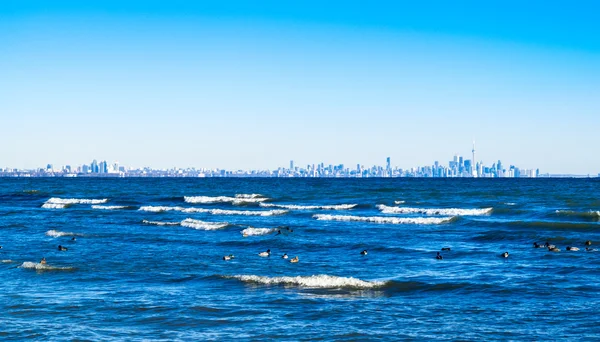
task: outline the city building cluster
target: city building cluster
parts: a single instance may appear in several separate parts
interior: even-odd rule
[[[149,167],[138,169],[124,167],[117,162],[110,164],[105,161],[94,160],[89,164],[73,167],[69,165],[56,168],[50,163],[46,167],[33,170],[5,169],[0,168],[0,177],[281,177],[290,178],[294,177],[303,178],[359,178],[384,177],[470,178],[532,178],[551,175],[541,175],[539,169],[522,169],[513,165],[507,167],[499,160],[491,165],[485,166],[483,162],[475,162],[475,149],[473,145],[472,159],[466,159],[457,154],[445,165],[435,161],[432,165],[416,167],[405,169],[391,166],[391,160],[388,156],[385,166],[373,166],[369,167],[359,164],[351,168],[341,164],[337,165],[311,164],[301,167],[295,165],[293,160],[289,163],[289,168],[281,167],[275,170],[238,170],[182,168],[162,169],[153,169]]]

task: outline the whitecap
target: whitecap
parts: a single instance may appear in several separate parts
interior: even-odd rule
[[[398,205],[401,204],[403,204],[407,201],[401,200],[397,200],[393,202]]]
[[[180,222],[181,226],[186,227],[192,228],[200,230],[216,230],[221,229],[226,227],[230,224],[226,222],[207,222],[188,218]]]
[[[66,204],[65,204],[47,203],[44,203],[42,206],[42,208],[47,209],[63,209],[68,207],[70,205]]]
[[[382,213],[391,214],[416,214],[433,215],[456,216],[477,216],[484,215],[488,214],[492,212],[493,208],[473,209],[445,208],[440,209],[434,208],[419,208],[397,207],[392,207],[381,204],[377,206],[381,211]]]
[[[108,206],[96,205],[92,205],[91,208],[93,209],[110,210],[117,210],[129,208],[126,206]]]
[[[27,269],[44,270],[72,270],[75,268],[69,267],[62,267],[52,266],[47,264],[43,264],[34,262],[24,262],[18,267]]]
[[[155,221],[143,220],[142,223],[151,225],[166,226],[172,226],[179,225],[182,223],[178,222],[163,222]]]
[[[182,212],[189,213],[209,213],[213,215],[232,215],[255,216],[268,216],[283,215],[289,212],[285,210],[253,211],[230,210],[218,209],[193,208],[192,208],[181,209]]]
[[[50,230],[45,233],[45,235],[52,237],[56,237],[54,238],[65,236],[74,236],[79,235],[71,232],[63,232],[55,230]]]
[[[273,228],[257,228],[249,227],[241,231],[242,236],[259,236],[268,235],[273,233],[277,231],[279,229]]]
[[[140,211],[156,212],[173,211],[181,211],[185,208],[180,207],[176,207],[158,206],[143,206],[138,209]]]
[[[212,196],[184,196],[184,201],[188,203],[197,204],[225,203],[239,204],[248,203],[257,203],[269,200],[268,198],[262,197],[257,197],[261,195],[255,194],[239,194],[234,197],[222,196],[210,197]]]
[[[51,198],[46,201],[46,203],[59,204],[101,204],[105,203],[109,200],[107,199],[78,199],[72,198],[68,199],[56,198]]]
[[[370,216],[368,217],[344,215],[331,215],[317,214],[312,217],[318,220],[335,221],[362,222],[366,222],[388,224],[438,224],[447,223],[452,221],[453,217],[444,217],[436,218],[426,217],[428,218],[418,217],[413,218],[411,217],[406,217],[402,218],[396,217],[374,217]]]
[[[5,260],[0,260],[0,263],[12,263],[15,261],[8,259],[3,259]]]
[[[380,281],[367,281],[351,277],[342,277],[327,275],[298,276],[292,277],[286,276],[276,277],[272,277],[252,275],[235,275],[233,276],[225,276],[225,278],[230,278],[237,279],[243,282],[250,283],[256,283],[268,285],[281,285],[302,287],[311,288],[345,288],[368,289],[385,286],[386,282]]]
[[[262,207],[271,207],[287,209],[292,210],[348,210],[353,208],[357,206],[357,204],[351,204],[329,205],[285,205],[281,204],[263,203],[258,204]]]

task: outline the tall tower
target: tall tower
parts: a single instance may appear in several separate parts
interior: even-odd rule
[[[477,172],[478,170],[477,163],[475,157],[475,142],[473,139],[472,157],[472,173],[474,177],[476,177],[478,176]]]

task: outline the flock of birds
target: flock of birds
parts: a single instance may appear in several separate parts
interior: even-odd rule
[[[545,243],[541,245],[536,242],[532,243],[534,248],[547,248],[551,252],[560,252],[561,249],[550,243],[546,241]],[[585,243],[585,250],[589,252],[593,252],[598,250],[589,247],[593,243],[588,239]],[[567,246],[566,249],[568,251],[579,251],[581,248],[571,246]],[[438,251],[435,259],[439,260],[443,260],[443,256]],[[499,256],[503,258],[509,258],[509,252],[505,252]],[[452,249],[448,247],[444,247],[441,251],[449,251]]]

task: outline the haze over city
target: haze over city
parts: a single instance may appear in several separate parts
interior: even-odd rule
[[[600,138],[596,131],[600,124],[600,30],[597,22],[598,4],[587,1],[567,9],[553,3],[508,1],[496,6],[472,1],[462,9],[443,1],[419,4],[336,2],[304,2],[292,5],[276,2],[142,2],[9,1],[0,3],[0,95],[1,135],[0,167],[35,168],[51,163],[58,165],[90,163],[90,158],[122,162],[135,167],[193,167],[239,169],[276,169],[294,159],[299,166],[309,163],[381,165],[388,155],[396,166],[407,168],[439,161],[445,164],[454,154],[469,155],[471,139],[477,141],[478,159],[490,165],[499,159],[529,169],[539,168],[552,174],[599,174],[600,160],[595,157]]]

